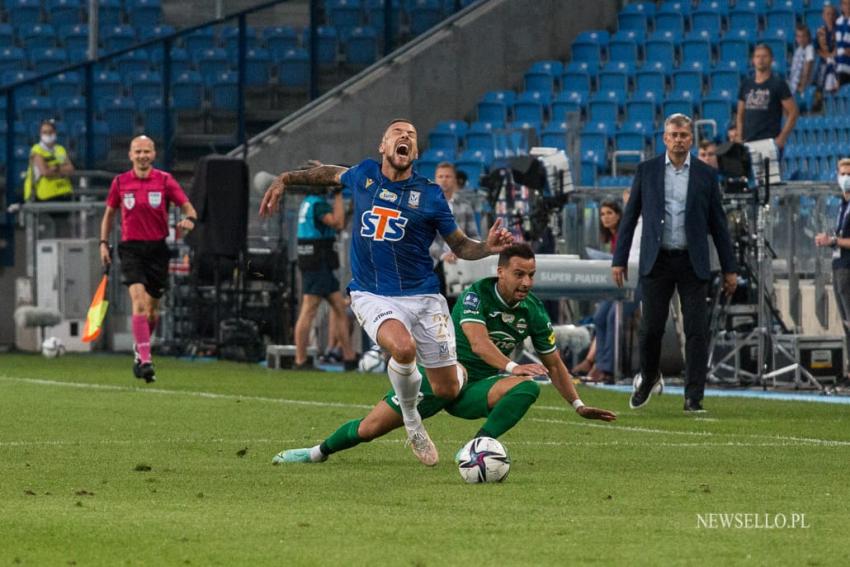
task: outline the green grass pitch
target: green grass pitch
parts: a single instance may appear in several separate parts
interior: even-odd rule
[[[707,397],[705,418],[682,415],[680,397],[664,394],[641,411],[629,411],[625,394],[586,388],[580,391],[585,403],[611,408],[621,416],[613,425],[582,420],[548,386],[522,423],[502,438],[514,461],[508,480],[500,485],[465,485],[451,457],[481,425],[442,415],[427,422],[443,461],[431,470],[418,464],[399,433],[333,456],[326,464],[271,466],[271,457],[281,449],[314,445],[345,420],[362,416],[388,388],[388,379],[377,375],[303,373],[291,374],[227,362],[192,363],[159,358],[157,383],[147,386],[131,378],[130,356],[70,355],[57,359],[5,354],[0,363],[0,565],[581,565],[849,565],[847,538],[850,517],[850,406]],[[719,515],[725,514],[734,524],[724,527]]]

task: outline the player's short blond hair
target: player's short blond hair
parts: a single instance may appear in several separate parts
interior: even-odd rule
[[[839,170],[841,167],[850,166],[850,158],[843,158],[839,160],[838,165]]]

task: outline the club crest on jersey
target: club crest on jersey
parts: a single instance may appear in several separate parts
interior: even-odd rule
[[[367,189],[375,182],[370,178],[366,178],[365,184],[365,188]]]
[[[150,192],[148,195],[148,200],[151,207],[158,208],[162,203],[162,192]]]
[[[378,206],[373,206],[372,208],[364,212],[361,218],[361,224],[360,235],[378,241],[389,241],[393,242],[401,240],[405,234],[405,227],[408,221],[406,217],[401,216],[400,211]]]
[[[420,199],[420,191],[411,191],[409,195],[408,202],[408,206],[411,208],[418,208]]]
[[[502,313],[501,317],[504,323],[506,324],[510,324],[514,321],[515,317],[513,314],[506,313]]]
[[[135,193],[125,193],[123,196],[123,204],[125,209],[130,210],[134,208],[135,202]]]
[[[480,302],[480,298],[477,294],[473,292],[469,292],[464,299],[463,304],[464,307],[470,310],[477,310],[479,306]]]
[[[398,199],[398,195],[386,189],[382,189],[378,196],[379,199],[390,202],[391,203],[395,203]]]

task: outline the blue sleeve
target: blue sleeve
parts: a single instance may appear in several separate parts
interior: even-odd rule
[[[348,190],[354,190],[361,173],[362,167],[362,162],[350,168],[344,173],[340,177],[341,182],[344,188]]]
[[[436,198],[434,200],[434,206],[435,224],[438,231],[444,238],[455,232],[458,228],[457,223],[445,197],[438,187]]]

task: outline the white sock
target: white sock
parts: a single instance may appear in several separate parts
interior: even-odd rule
[[[322,453],[320,449],[320,444],[310,448],[310,458],[312,462],[321,462],[327,459],[327,456]]]
[[[390,357],[388,365],[388,375],[398,400],[405,426],[409,429],[417,427],[421,424],[421,419],[416,408],[422,378],[414,362],[403,364]]]

